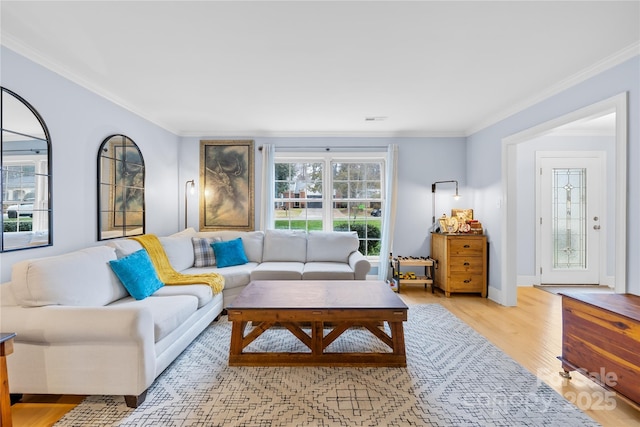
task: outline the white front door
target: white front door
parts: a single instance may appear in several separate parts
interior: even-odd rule
[[[537,157],[539,214],[538,228],[540,284],[599,284],[601,263],[601,235],[604,231],[605,223],[604,219],[605,211],[602,190],[604,186],[604,154],[599,152],[561,152],[544,155],[553,157]]]

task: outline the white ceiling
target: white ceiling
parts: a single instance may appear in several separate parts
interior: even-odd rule
[[[467,1],[283,1],[68,1],[1,1],[1,43],[181,136],[267,135],[466,135],[588,76],[640,53],[640,1]],[[365,121],[368,116],[387,117],[381,121]]]

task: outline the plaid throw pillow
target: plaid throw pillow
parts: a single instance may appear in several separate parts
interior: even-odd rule
[[[192,237],[192,242],[194,250],[194,267],[198,267],[215,266],[216,262],[215,255],[213,248],[211,245],[212,243],[221,241],[221,239],[217,237],[208,237],[206,238]]]

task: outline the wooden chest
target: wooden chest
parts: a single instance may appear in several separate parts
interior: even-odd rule
[[[431,256],[436,262],[434,273],[434,281],[433,285],[442,289],[447,297],[452,293],[479,293],[486,298],[487,286],[487,243],[485,235],[450,234],[432,233],[431,238]]]
[[[637,404],[640,404],[640,297],[632,294],[568,293],[562,295],[563,324],[562,353],[561,359],[563,368],[566,372],[577,370],[595,380],[602,385],[624,396]]]

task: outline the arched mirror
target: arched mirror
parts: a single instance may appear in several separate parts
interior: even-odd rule
[[[129,236],[145,234],[145,171],[144,160],[141,152],[133,140],[123,135],[112,135],[104,140],[100,147],[98,157],[98,240],[104,240]]]
[[[1,88],[0,109],[2,131],[0,141],[1,161],[0,165],[1,173],[2,235],[0,242],[0,252],[52,245],[51,179],[51,143],[48,130],[43,120],[36,110],[25,100],[15,93],[5,88]]]

